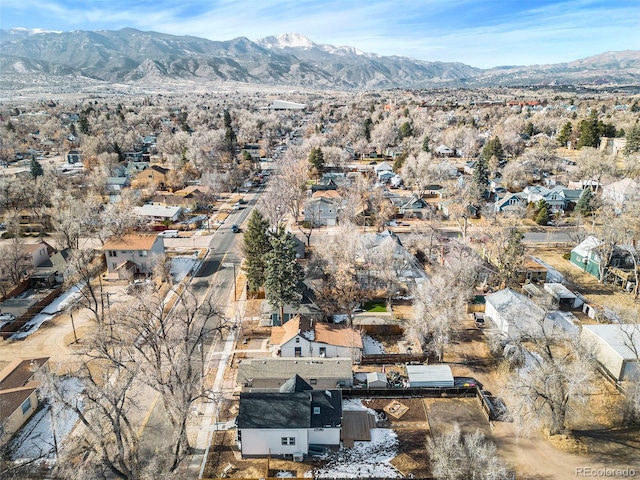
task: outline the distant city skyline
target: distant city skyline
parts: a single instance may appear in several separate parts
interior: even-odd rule
[[[242,36],[254,40],[283,33],[298,33],[316,43],[353,46],[363,51],[383,55],[400,55],[428,61],[461,62],[475,67],[486,68],[504,65],[528,65],[567,62],[609,51],[640,50],[640,2],[633,0],[397,0],[393,1],[305,0],[184,0],[179,2],[163,0],[2,0],[0,23],[1,29],[22,28],[58,31],[83,30],[116,30],[127,27],[176,35],[189,35],[216,40],[229,40]]]

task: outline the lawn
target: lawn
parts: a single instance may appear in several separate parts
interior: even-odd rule
[[[386,304],[384,301],[376,300],[366,302],[363,306],[363,310],[367,312],[385,312],[387,311]]]

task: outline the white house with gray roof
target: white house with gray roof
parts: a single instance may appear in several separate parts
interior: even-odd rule
[[[632,379],[640,379],[640,326],[636,324],[600,324],[596,325],[583,325],[581,337],[586,343],[595,347],[597,360],[615,380],[620,381]]]

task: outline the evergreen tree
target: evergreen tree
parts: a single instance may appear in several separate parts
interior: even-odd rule
[[[413,130],[411,125],[409,122],[405,122],[400,126],[399,131],[399,139],[401,140],[405,138],[411,137],[413,134]]]
[[[489,184],[488,159],[481,155],[476,162],[474,168],[472,183],[475,194],[474,193],[475,200],[479,202],[483,198],[485,197],[487,188]]]
[[[284,305],[289,304],[298,307],[302,296],[299,285],[304,278],[303,270],[296,260],[296,245],[292,233],[283,231],[285,227],[281,227],[278,232],[270,237],[271,250],[265,255],[266,261],[265,289],[267,298],[272,307],[279,309],[280,318],[281,322],[284,317]]]
[[[503,148],[500,141],[499,137],[495,137],[487,142],[483,148],[481,156],[487,161],[493,157],[497,157],[498,162],[502,162],[505,157]]]
[[[271,245],[269,239],[269,221],[263,217],[259,210],[254,209],[249,219],[244,235],[244,239],[243,252],[245,256],[245,260],[242,268],[246,272],[249,290],[254,292],[259,290],[265,283],[266,261],[266,256],[271,249]]]
[[[509,233],[505,246],[499,254],[496,262],[500,278],[503,285],[509,284],[517,278],[519,270],[524,260],[525,249],[523,243],[524,234],[513,228]]]
[[[528,122],[526,126],[525,125],[524,133],[531,137],[538,133],[533,123],[532,122]]]
[[[573,132],[572,122],[567,121],[562,127],[560,132],[557,136],[557,142],[565,148],[570,139]]]
[[[429,147],[430,141],[429,137],[425,136],[422,143],[422,150],[426,152],[429,152],[430,150],[430,145]]]
[[[576,205],[575,210],[579,213],[586,216],[592,214],[593,204],[593,194],[590,188],[585,188],[582,193]]]
[[[231,114],[225,109],[223,118],[225,130],[225,132],[222,150],[227,153],[233,158],[235,155],[235,149],[237,142],[237,138],[235,133],[232,127]]]
[[[597,113],[594,111],[589,119],[581,120],[579,127],[579,137],[577,145],[578,149],[582,147],[590,147],[597,148],[600,142],[600,138],[603,125],[599,125],[603,122],[598,122],[597,117]]]
[[[623,152],[624,155],[627,156],[631,154],[640,152],[640,125],[636,124],[625,134],[626,142]]]
[[[30,170],[31,174],[34,179],[38,177],[43,175],[44,173],[42,165],[34,158],[32,158],[30,165]]]
[[[551,214],[548,203],[541,199],[536,204],[535,215],[533,221],[540,225],[547,225],[551,218]]]
[[[318,147],[316,148],[312,148],[309,154],[308,159],[311,168],[315,173],[317,177],[320,177],[325,170],[324,155],[321,149]]]
[[[87,118],[87,114],[81,113],[78,121],[80,129],[80,132],[84,134],[89,134],[90,132],[89,123]]]
[[[369,142],[371,139],[371,133],[372,123],[373,125],[372,119],[369,117],[364,120],[363,127],[363,132],[365,139]]]

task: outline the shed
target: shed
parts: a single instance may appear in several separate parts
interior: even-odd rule
[[[387,378],[386,374],[379,372],[369,372],[366,377],[367,381],[367,388],[387,388]]]
[[[454,387],[454,379],[449,365],[406,365],[406,369],[409,380],[409,387]]]
[[[640,352],[640,327],[636,324],[601,324],[597,325],[583,325],[581,338],[595,345],[597,359],[616,381],[621,381],[631,379],[640,379],[640,360],[636,352]]]
[[[560,283],[544,283],[544,289],[553,296],[558,305],[561,310],[569,310],[578,308],[584,303],[578,297],[577,295],[572,292],[564,285]]]

